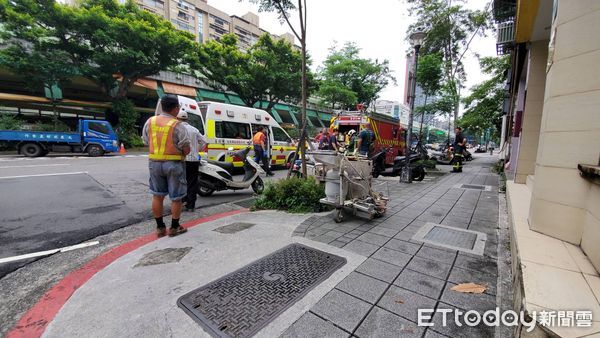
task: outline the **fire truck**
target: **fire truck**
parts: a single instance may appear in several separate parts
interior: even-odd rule
[[[334,116],[331,121],[330,129],[338,129],[340,134],[344,134],[353,129],[358,133],[362,130],[362,126],[369,123],[375,135],[375,140],[373,153],[377,153],[384,148],[388,148],[385,160],[386,165],[392,166],[396,157],[405,155],[405,134],[406,128],[400,124],[399,119],[386,115],[360,110],[358,111],[341,111]]]

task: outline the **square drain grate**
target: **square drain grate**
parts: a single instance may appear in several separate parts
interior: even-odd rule
[[[479,255],[483,255],[484,251],[485,243],[487,239],[487,235],[483,233],[474,231],[457,228],[439,224],[427,223],[411,238],[414,240],[445,248]]]
[[[178,305],[214,337],[249,337],[253,335],[346,263],[346,259],[299,244],[291,244],[273,253],[206,285],[194,290],[178,299]]]
[[[488,185],[465,184],[464,184],[457,184],[453,186],[453,188],[464,189],[474,190],[485,191],[491,191],[492,189],[492,187]]]
[[[245,230],[254,226],[255,225],[254,223],[236,222],[223,226],[219,227],[213,230],[213,231],[226,234],[231,234],[236,233],[240,231]]]

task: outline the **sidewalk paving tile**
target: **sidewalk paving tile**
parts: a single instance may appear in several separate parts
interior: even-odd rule
[[[380,235],[368,232],[367,232],[357,238],[359,240],[369,243],[381,246],[383,245],[390,240],[390,238]]]
[[[450,304],[463,309],[474,310],[482,313],[488,310],[496,308],[496,297],[485,293],[480,294],[468,293],[464,293],[452,290],[450,289],[458,284],[456,284],[449,282],[444,289],[441,299],[444,303]]]
[[[434,309],[436,302],[436,300],[418,294],[408,290],[406,290],[396,286],[391,286],[381,299],[377,304],[378,306],[409,320],[415,322],[418,320],[418,308]]]
[[[384,236],[391,238],[395,236],[400,230],[386,228],[381,226],[378,226],[368,231],[368,233],[372,233]]]
[[[448,281],[458,284],[463,283],[468,283],[470,282],[482,285],[486,285],[487,287],[486,293],[493,295],[496,295],[497,277],[493,275],[480,271],[471,270],[467,270],[456,266],[454,266],[449,276]]]
[[[406,268],[441,279],[445,280],[449,273],[452,266],[451,265],[419,257],[414,257]]]
[[[361,241],[359,240],[353,240],[353,241],[349,243],[345,246],[343,248],[350,251],[367,257],[371,255],[380,248],[379,247],[379,246]]]
[[[417,338],[423,335],[424,328],[416,326],[418,325],[385,310],[375,307],[360,326],[356,332],[356,335],[360,338],[395,338],[400,337]]]
[[[338,248],[341,248],[347,244],[347,242],[344,242],[339,240],[335,240],[332,242],[328,243],[328,244]]]
[[[377,301],[387,288],[388,284],[363,274],[357,272],[353,272],[339,283],[336,288],[358,298],[373,304],[377,302]]]
[[[348,337],[349,334],[335,326],[330,322],[324,320],[309,312],[307,312],[301,317],[280,336],[282,338],[295,338],[304,337],[319,338],[326,337],[337,338]]]
[[[457,251],[444,249],[440,248],[434,248],[430,246],[424,245],[419,251],[416,255],[423,258],[429,259],[448,264],[452,264],[453,263],[457,253]]]
[[[421,245],[401,240],[397,239],[390,239],[384,246],[384,247],[403,252],[408,254],[413,255],[418,251],[421,246]]]
[[[484,257],[478,257],[468,256],[463,254],[459,254],[454,265],[459,267],[476,271],[482,271],[489,274],[497,276],[498,275],[497,266],[497,262],[492,259]]]
[[[356,270],[354,270],[373,277],[386,282],[391,283],[398,275],[401,272],[402,268],[395,265],[372,258],[367,258]]]
[[[409,262],[412,256],[398,251],[382,247],[373,254],[372,258],[378,259],[385,262],[396,265],[396,266],[403,267]]]
[[[311,311],[320,316],[328,320],[347,331],[352,332],[366,315],[371,307],[371,305],[355,297],[349,295],[341,291],[334,289],[322,298],[318,303],[314,305]]]
[[[440,297],[446,281],[433,277],[406,268],[402,272],[394,282],[394,285],[396,285],[434,299],[438,299]]]

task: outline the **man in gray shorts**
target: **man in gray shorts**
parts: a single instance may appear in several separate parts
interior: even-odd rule
[[[153,195],[152,202],[152,212],[157,224],[157,236],[161,237],[167,235],[166,226],[163,220],[163,201],[167,194],[171,200],[172,221],[169,236],[174,236],[187,232],[179,223],[182,207],[182,198],[186,197],[187,189],[184,159],[190,151],[190,144],[185,127],[176,118],[180,108],[178,97],[172,94],[168,94],[160,100],[160,109],[157,114],[149,119],[144,126],[142,136],[145,144],[149,146],[149,157],[150,191]]]

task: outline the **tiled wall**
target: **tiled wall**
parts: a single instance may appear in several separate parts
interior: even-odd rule
[[[547,74],[543,111],[535,170],[535,179],[529,219],[531,229],[581,246],[597,269],[600,270],[600,189],[589,181],[580,177],[577,168],[577,163],[598,164],[600,152],[600,81],[600,18],[600,1],[571,1],[561,0],[559,5],[556,19],[552,27],[555,35],[555,48],[551,66]]]

